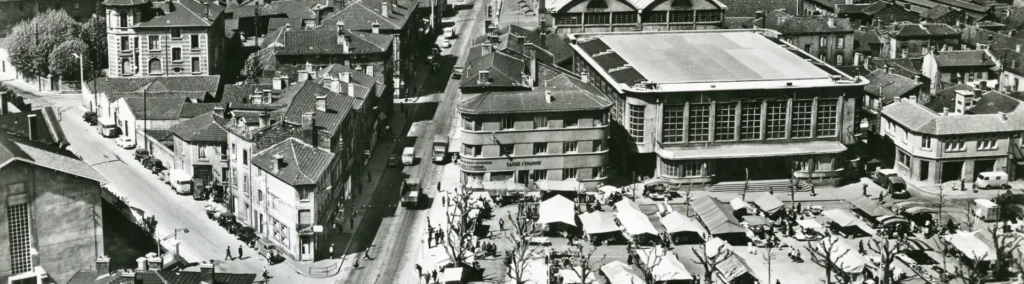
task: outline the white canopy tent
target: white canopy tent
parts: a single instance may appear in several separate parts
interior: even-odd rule
[[[596,271],[590,273],[587,277],[587,281],[585,282],[581,280],[580,275],[583,268],[576,266],[571,269],[563,269],[559,270],[559,274],[562,279],[562,284],[595,284],[599,283],[596,279]]]
[[[976,234],[984,231],[977,231],[975,232],[961,232],[949,235],[943,237],[945,241],[949,242],[951,245],[963,254],[973,260],[992,261],[996,260],[995,249],[987,244],[976,235]]]
[[[687,217],[676,211],[674,211],[660,218],[662,224],[668,233],[691,232],[695,232],[699,233],[703,231],[693,220]]]
[[[824,227],[818,222],[812,219],[801,219],[796,221],[798,225],[802,227],[803,228],[820,232],[824,230]]]
[[[581,222],[584,230],[588,234],[596,234],[614,232],[622,230],[614,223],[615,213],[596,211],[594,212],[584,213],[579,216]]]
[[[572,192],[585,191],[586,189],[580,181],[574,178],[570,178],[563,180],[540,180],[532,183],[536,190],[545,191],[551,191]]]
[[[638,211],[628,210],[622,210],[615,215],[617,217],[627,233],[632,236],[647,234],[657,235],[658,232],[646,215]]]
[[[865,268],[866,260],[859,252],[844,242],[841,238],[834,236],[830,236],[817,241],[815,241],[810,244],[813,249],[823,253],[829,254],[833,262],[844,271],[848,273],[861,273]]]
[[[659,248],[635,249],[640,262],[645,266],[650,268],[655,281],[689,281],[694,279],[689,272],[678,259],[675,253],[671,251]]]
[[[545,284],[549,283],[549,276],[548,272],[549,266],[545,264],[543,260],[539,259],[535,259],[527,261],[526,266],[523,273],[524,283],[531,284]],[[516,280],[508,277],[506,283],[512,284],[516,284]]]
[[[553,197],[541,202],[538,209],[539,215],[539,220],[536,222],[540,224],[563,223],[576,227],[575,216],[574,202],[560,195],[557,195]]]
[[[615,260],[602,266],[600,270],[608,279],[610,284],[628,284],[645,283],[643,279],[637,275],[637,273],[628,265],[620,261]]]
[[[739,210],[745,209],[749,207],[749,204],[741,198],[737,197],[729,201],[729,203],[731,207],[734,211]]]

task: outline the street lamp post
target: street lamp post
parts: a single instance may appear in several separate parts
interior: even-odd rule
[[[80,88],[83,94],[84,94],[86,83],[84,79],[84,72],[83,55],[76,53],[72,53],[73,56],[78,59],[80,70]],[[90,105],[90,109],[94,112],[96,112],[95,106],[97,103],[96,93],[94,90],[94,101]]]

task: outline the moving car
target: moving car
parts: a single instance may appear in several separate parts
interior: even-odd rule
[[[400,158],[399,159],[399,154],[392,154],[387,161],[387,166],[390,167],[397,166]]]
[[[411,208],[415,208],[419,206],[419,201],[421,193],[421,189],[419,183],[419,179],[411,178],[404,181],[402,185],[402,197],[401,202],[404,207]]]
[[[881,169],[881,168],[876,170],[876,171],[871,180],[878,185],[883,188],[889,188],[890,180],[893,177],[898,177],[897,171],[894,169]]]
[[[415,162],[415,148],[413,147],[405,147],[402,154],[401,159],[403,164],[406,165],[413,165]]]
[[[454,66],[451,77],[453,78],[451,79],[461,79],[463,71],[464,68],[461,66]]]
[[[97,127],[97,131],[104,137],[110,138],[118,136],[119,130],[115,122],[112,117],[99,117],[97,120],[98,124]]]
[[[440,44],[441,47],[444,48],[451,48],[452,46],[452,45],[451,41],[447,40],[443,40]]]
[[[444,162],[448,148],[449,140],[447,136],[443,134],[434,134],[433,149],[433,163],[440,163]]]
[[[898,177],[889,177],[889,185],[888,190],[890,195],[894,198],[909,198],[911,193],[907,190],[907,186],[905,182],[902,178]]]
[[[455,27],[447,27],[443,29],[445,39],[454,39],[456,36],[455,31]]]
[[[127,135],[122,135],[124,136],[119,136],[116,140],[116,144],[120,147],[124,149],[130,149],[136,147],[136,143],[134,139],[131,137]]]
[[[1008,180],[1008,176],[1006,172],[1000,171],[993,171],[989,172],[981,172],[975,181],[974,187],[984,189],[999,188],[1009,188]]]

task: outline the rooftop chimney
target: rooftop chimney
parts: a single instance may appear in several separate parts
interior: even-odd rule
[[[214,114],[215,114],[221,117],[225,117],[225,108],[222,106],[215,106],[213,110]]]
[[[1001,111],[998,112],[998,113],[1000,116],[1001,120],[1006,121],[1008,120],[1008,118],[1007,114]]]
[[[343,53],[350,53],[349,46],[349,39],[347,33],[345,29],[345,25],[343,21],[339,20],[336,24],[337,38],[337,44],[342,46]]]
[[[354,86],[356,84],[349,83],[348,85],[347,83],[347,88],[346,93],[348,96],[355,97],[355,93]]]
[[[381,4],[381,12],[383,17],[388,18],[390,17],[390,13],[389,8],[390,10],[390,5],[389,1],[383,1]]]
[[[301,128],[304,129],[309,129],[313,127],[314,123],[314,113],[313,111],[310,111],[303,113],[301,119]]]
[[[970,90],[955,90],[955,102],[956,102],[954,110],[956,114],[964,114],[969,108],[973,106],[974,102],[975,93]]]
[[[486,55],[492,52],[493,48],[493,46],[490,42],[486,42],[482,44],[481,53],[481,55]]]
[[[827,20],[827,24],[829,28],[831,28],[835,27],[835,23],[833,18],[828,18]]]
[[[39,122],[38,115],[34,113],[30,114],[29,113],[27,117],[28,121],[28,135],[29,140],[33,140],[33,141],[39,138],[38,134],[36,129]]]
[[[949,114],[949,108],[947,107],[943,107],[942,115],[944,116],[948,116]]]
[[[269,125],[270,117],[269,113],[264,113],[266,112],[259,114],[259,127],[262,128],[267,127],[265,126]]]
[[[337,78],[329,78],[330,80],[330,90],[333,92],[337,93],[341,93],[341,81]]]
[[[326,102],[327,96],[325,93],[321,93],[316,95],[315,100],[315,109],[318,111],[322,112],[326,112],[327,111],[326,106]],[[332,83],[332,87],[336,87],[339,83],[338,81],[333,81]]]
[[[478,74],[478,84],[485,85],[489,83],[490,82],[489,77],[489,70],[480,70]]]
[[[137,263],[137,267],[136,270],[139,271],[143,271],[148,270],[148,259],[145,257],[140,257],[136,259]]]
[[[554,99],[550,90],[545,90],[545,99],[547,103],[549,103],[553,102]]]
[[[371,22],[371,27],[372,33],[377,34],[381,33],[380,32],[380,23],[376,21],[375,20],[372,24]]]
[[[287,86],[288,84],[288,78],[285,74],[280,74],[274,78],[272,86],[273,90],[281,90]]]
[[[297,71],[298,82],[303,82],[308,80],[309,76],[309,72],[303,69]]]
[[[149,257],[147,262],[149,270],[156,271],[160,271],[163,267],[163,263],[162,258],[159,257],[154,254]]]
[[[589,73],[588,71],[584,71],[579,75],[581,76],[580,78],[583,83],[589,83]]]
[[[206,263],[202,263],[199,265],[200,271],[200,280],[199,278],[201,284],[213,284],[215,276],[215,266],[212,262]],[[275,159],[279,157],[278,155],[275,155]],[[278,159],[279,163],[283,159]]]
[[[110,258],[106,256],[100,256],[96,261],[96,270],[98,274],[103,275],[109,274],[111,272],[110,263]]]
[[[273,171],[276,172],[280,171],[285,166],[284,162],[284,158],[283,156],[279,154],[275,154],[274,156],[273,154],[274,162],[273,167]]]
[[[375,76],[374,71],[374,66],[372,65],[366,65],[365,70],[366,74],[371,76]]]
[[[339,75],[341,81],[346,83],[350,83],[351,81],[351,73],[347,71],[343,72],[342,71]]]
[[[1021,51],[1021,49],[1022,45],[1020,44],[1016,44],[1015,49],[1016,52],[1020,53]]]

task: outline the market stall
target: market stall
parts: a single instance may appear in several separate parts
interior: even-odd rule
[[[808,241],[817,240],[823,237],[825,229],[820,223],[812,219],[800,219],[796,221],[798,225],[801,229],[795,232],[794,238],[801,241]]]
[[[541,192],[542,199],[546,199],[556,195],[560,195],[571,199],[582,193],[586,192],[586,188],[578,179],[573,178],[562,180],[539,180],[530,184],[529,189],[533,191]]]
[[[766,216],[767,216],[773,220],[784,215],[785,211],[785,207],[782,201],[772,194],[765,193],[760,196],[753,201],[754,205],[760,212],[764,212]]]
[[[990,262],[996,260],[996,255],[995,248],[987,243],[977,235],[984,232],[984,230],[974,232],[961,232],[954,234],[943,236],[943,240],[953,247],[961,259],[973,262]]]
[[[895,215],[895,213],[890,210],[879,205],[878,201],[865,196],[859,196],[849,202],[855,207],[852,211],[870,220],[873,220],[878,217],[890,215]]]
[[[625,263],[615,260],[600,267],[600,273],[607,279],[607,283],[612,284],[627,284],[646,283],[639,275],[640,273]]]
[[[736,244],[745,244],[750,240],[746,235],[747,231],[740,223],[736,217],[732,214],[732,208],[728,205],[719,202],[713,198],[705,195],[695,199],[691,204],[691,206],[697,214],[699,220],[707,231],[713,236],[721,238]]]
[[[823,211],[822,214],[830,220],[830,224],[835,231],[843,235],[849,236],[850,235],[856,236],[857,235],[875,235],[877,232],[867,224],[857,218],[849,211],[842,209],[832,209]]]
[[[582,269],[580,266],[576,266],[569,269],[564,268],[559,270],[558,274],[561,279],[561,284],[595,284],[599,283],[596,278],[595,273],[591,273],[587,275],[587,279],[585,282],[581,279]]]
[[[737,197],[729,201],[729,204],[735,214],[739,216],[747,215],[748,214],[753,214],[750,211],[750,205],[745,201],[741,198]]]
[[[744,259],[736,254],[733,247],[724,240],[717,238],[712,238],[707,243],[705,247],[705,255],[710,258],[718,261],[716,277],[723,283],[736,284],[756,283],[758,279],[751,271],[750,267]],[[724,259],[718,256],[724,254]],[[698,257],[704,257],[699,254]],[[700,261],[709,261],[705,259]]]
[[[831,258],[830,262],[841,268],[846,273],[856,275],[864,272],[867,263],[863,255],[840,238],[836,236],[827,236],[821,240],[809,243],[809,246],[820,253],[827,255]]]
[[[668,284],[681,283],[687,283],[693,280],[693,276],[689,272],[678,259],[677,255],[673,252],[659,247],[653,248],[643,248],[634,250],[635,254],[633,256],[638,260],[638,264],[651,274],[655,283],[664,283]]]
[[[603,241],[607,241],[624,240],[620,233],[621,229],[616,224],[614,213],[608,212],[595,211],[578,215],[586,235],[592,243],[599,243]]]
[[[616,214],[616,217],[623,229],[624,236],[633,240],[639,243],[644,243],[649,244],[658,240],[658,232],[646,215],[638,211],[628,210],[622,210]]]
[[[698,244],[703,243],[702,234],[705,231],[691,219],[676,211],[672,211],[666,215],[661,217],[660,221],[671,238],[672,243],[677,244]]]
[[[577,226],[574,202],[560,195],[557,195],[540,203],[538,208],[539,216],[537,223],[545,225],[546,231],[550,233],[575,230]]]

